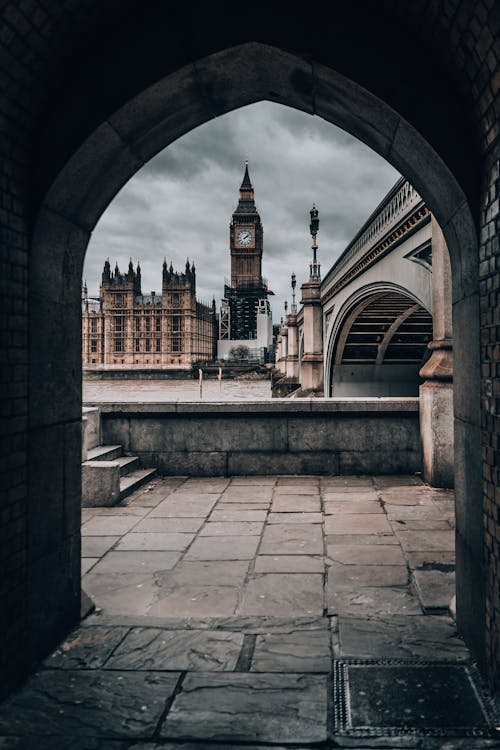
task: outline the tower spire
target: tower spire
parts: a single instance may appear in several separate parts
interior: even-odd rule
[[[240,191],[253,191],[253,187],[249,176],[248,165],[248,159],[245,159],[245,170],[243,179],[241,184]]]

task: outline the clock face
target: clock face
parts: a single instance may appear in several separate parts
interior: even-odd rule
[[[240,245],[245,246],[249,245],[251,243],[252,239],[252,235],[251,231],[245,229],[240,231],[239,231],[237,235],[237,240]]]

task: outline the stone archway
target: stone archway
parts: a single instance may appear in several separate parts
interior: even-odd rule
[[[35,440],[54,446],[52,457],[44,456],[43,467],[36,451],[31,458],[31,476],[62,474],[69,539],[76,539],[79,489],[79,428],[81,397],[80,320],[79,292],[84,254],[93,227],[112,198],[141,165],[171,141],[213,116],[202,92],[224,92],[224,111],[268,98],[271,90],[282,103],[319,115],[352,133],[384,156],[412,182],[441,223],[450,250],[453,278],[455,329],[461,332],[456,344],[456,356],[463,364],[455,384],[456,443],[458,523],[458,614],[460,626],[477,657],[482,658],[484,627],[484,593],[477,582],[482,580],[482,522],[479,465],[479,398],[470,398],[471,393],[479,394],[478,311],[475,228],[469,203],[452,173],[423,137],[397,113],[360,86],[331,69],[267,45],[248,43],[219,52],[185,67],[155,83],[108,117],[79,145],[57,175],[42,199],[35,226],[30,271],[30,295],[32,315],[30,323],[32,376],[30,390]],[[73,608],[76,604],[78,543],[67,546],[74,575],[64,579],[71,582]],[[43,618],[48,640],[56,625],[57,614]],[[57,591],[56,598],[68,601],[67,593]],[[245,87],[241,86],[242,65],[245,72]],[[58,612],[56,600],[51,611]]]

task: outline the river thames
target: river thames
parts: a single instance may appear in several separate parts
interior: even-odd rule
[[[271,387],[270,380],[257,380],[245,379],[223,380],[220,386],[218,380],[204,380],[201,397],[198,380],[169,380],[83,380],[83,403],[108,402],[141,402],[150,403],[166,402],[233,401],[256,401],[271,398]]]

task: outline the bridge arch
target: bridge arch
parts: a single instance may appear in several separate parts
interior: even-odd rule
[[[319,116],[346,129],[386,158],[407,177],[423,197],[444,231],[452,262],[456,351],[462,366],[455,383],[457,427],[458,569],[458,615],[461,627],[480,662],[485,663],[485,607],[480,447],[478,297],[479,177],[476,171],[482,152],[471,115],[480,115],[467,69],[460,62],[464,52],[453,40],[451,17],[432,15],[437,5],[417,1],[400,10],[392,3],[339,3],[335,25],[305,24],[303,17],[267,6],[265,17],[257,11],[246,15],[244,24],[233,25],[212,6],[193,3],[187,33],[184,7],[159,3],[145,11],[138,2],[127,1],[89,4],[92,11],[77,13],[79,4],[46,4],[54,17],[24,60],[10,65],[5,94],[11,105],[5,121],[5,133],[11,140],[9,178],[16,188],[16,228],[28,257],[11,284],[14,297],[18,280],[29,296],[29,341],[24,351],[29,387],[27,402],[28,426],[20,428],[27,447],[28,485],[23,498],[27,522],[23,535],[26,566],[16,587],[22,592],[22,614],[14,595],[7,597],[3,609],[13,618],[3,645],[9,667],[19,669],[19,653],[32,662],[39,659],[79,614],[79,511],[81,371],[80,286],[82,264],[90,233],[110,200],[143,163],[171,141],[210,118],[252,102],[271,99]],[[8,38],[13,38],[20,57],[27,48],[15,24],[18,3],[6,2],[1,11],[10,15]],[[499,627],[491,613],[489,637],[492,650]],[[50,591],[42,584],[46,577],[51,579]]]
[[[427,303],[408,290],[396,284],[387,282],[366,285],[355,292],[342,304],[330,324],[326,349],[325,364],[327,390],[328,396],[397,396],[418,395],[418,372],[425,358],[427,345],[432,338],[432,316]],[[364,344],[360,347],[356,339],[361,330]]]

